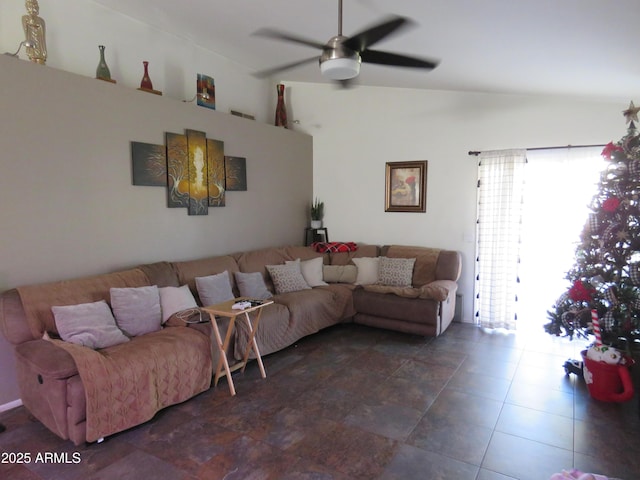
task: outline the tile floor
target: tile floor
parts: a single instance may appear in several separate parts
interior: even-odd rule
[[[591,399],[582,380],[565,374],[561,364],[568,358],[576,358],[586,342],[553,338],[538,329],[517,334],[491,333],[467,324],[454,324],[441,338],[429,339],[348,324],[327,329],[265,359],[268,378],[263,381],[253,361],[244,373],[233,373],[238,395],[231,398],[224,378],[218,386],[189,401],[165,410],[146,424],[106,439],[103,443],[76,447],[50,433],[21,408],[0,414],[0,421],[8,427],[0,436],[0,479],[207,479],[308,479],[547,480],[552,473],[573,467],[627,480],[640,479],[640,420],[637,397],[624,404],[601,403]],[[6,463],[9,454],[31,453],[31,464]],[[37,454],[55,453],[58,461],[36,462]],[[633,370],[636,389],[640,386],[637,369]]]

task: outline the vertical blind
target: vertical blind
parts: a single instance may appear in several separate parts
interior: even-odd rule
[[[525,149],[506,150],[481,152],[479,156],[478,181],[476,277],[475,302],[476,321],[484,327],[514,329],[518,314],[517,310],[522,222],[526,153]]]

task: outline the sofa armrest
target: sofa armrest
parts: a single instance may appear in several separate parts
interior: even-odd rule
[[[72,357],[68,352],[49,341],[41,339],[21,343],[15,347],[15,352],[20,361],[27,365],[34,371],[38,372],[42,375],[54,379],[63,379],[71,377],[78,374],[78,369]]]
[[[429,287],[443,288],[448,292],[447,296],[449,296],[453,293],[457,292],[458,286],[457,282],[450,280],[436,280],[422,287],[423,289]]]

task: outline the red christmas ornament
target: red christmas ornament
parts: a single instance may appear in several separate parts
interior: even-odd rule
[[[568,293],[571,300],[575,302],[582,302],[580,301],[588,302],[592,301],[594,289],[589,285],[580,280],[576,280],[573,284]]]
[[[612,143],[614,142],[609,142],[603,149],[601,154],[605,159],[610,160],[611,160],[612,154],[617,151],[623,152],[623,148]]]
[[[612,213],[616,211],[620,204],[620,200],[615,197],[611,197],[606,200],[605,200],[602,205],[602,209],[607,212]]]

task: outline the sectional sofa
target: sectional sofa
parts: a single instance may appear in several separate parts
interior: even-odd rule
[[[16,288],[0,294],[0,326],[5,337],[14,345],[21,398],[26,408],[55,434],[76,444],[92,442],[147,421],[161,409],[184,401],[211,387],[212,368],[220,353],[211,335],[210,319],[196,307],[239,296],[273,298],[274,303],[264,308],[256,338],[263,356],[287,347],[303,337],[340,322],[351,322],[426,336],[436,336],[444,332],[453,319],[461,261],[459,252],[421,247],[342,244],[323,244],[310,247],[284,246],[178,262],[163,261],[96,276]],[[247,346],[248,330],[237,321],[227,355],[231,362],[239,363]],[[216,320],[224,337],[229,323],[223,318]]]

